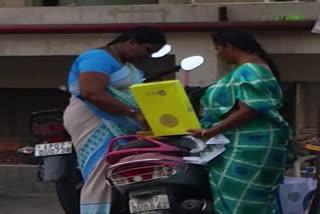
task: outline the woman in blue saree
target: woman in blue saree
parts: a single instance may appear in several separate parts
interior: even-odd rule
[[[111,192],[105,181],[105,174],[106,164],[103,160],[109,141],[118,136],[129,134],[133,134],[140,130],[144,119],[128,89],[133,84],[142,82],[143,73],[137,69],[130,63],[139,62],[145,60],[153,53],[159,50],[166,42],[165,36],[159,31],[151,27],[137,27],[126,32],[105,46],[87,51],[80,55],[74,62],[70,71],[68,79],[68,88],[72,95],[69,104],[64,113],[64,124],[66,129],[71,136],[78,158],[78,162],[85,183],[81,191],[80,208],[80,214],[109,214],[111,206]]]

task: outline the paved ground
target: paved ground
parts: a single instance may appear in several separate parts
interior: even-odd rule
[[[31,194],[17,195],[2,193],[0,191],[0,214],[63,214],[63,212],[59,205],[55,194],[50,193],[44,194]]]
[[[28,165],[6,165],[0,164],[0,214],[64,214],[58,202],[55,191],[55,187],[53,183],[44,183],[37,180],[37,174],[38,166]]]

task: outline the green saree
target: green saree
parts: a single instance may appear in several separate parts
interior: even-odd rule
[[[235,129],[223,133],[230,141],[224,153],[209,163],[209,169],[210,181],[214,199],[215,214],[276,214],[278,212],[275,200],[280,180],[284,172],[289,153],[287,148],[291,135],[291,130],[289,126],[283,119],[277,110],[282,106],[282,91],[276,79],[267,67],[256,64],[247,63],[238,67],[224,77],[215,84],[208,88],[201,100],[204,110],[204,115],[202,121],[203,128],[208,128],[213,127],[218,124],[225,118],[225,114],[229,112],[235,105],[237,101],[241,101],[254,110],[260,112],[260,116],[244,125]]]

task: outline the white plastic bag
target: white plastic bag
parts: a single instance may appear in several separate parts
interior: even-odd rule
[[[218,135],[217,135],[207,140],[206,143],[208,145],[225,145],[229,143],[230,143],[229,139],[227,139],[224,135],[220,134]]]
[[[284,179],[283,184],[280,184],[279,193],[281,209],[283,214],[306,214],[312,194],[313,190],[315,190],[317,185],[317,181],[316,180],[312,178],[300,177],[284,177]]]
[[[206,164],[213,159],[218,156],[225,151],[225,145],[231,142],[225,137],[226,136],[220,134],[211,138],[206,141],[205,142],[200,139],[194,138],[190,136],[191,137],[187,137],[190,138],[197,143],[198,147],[196,150],[191,150],[191,153],[198,153],[199,156],[183,157],[183,159],[187,162],[204,165]]]

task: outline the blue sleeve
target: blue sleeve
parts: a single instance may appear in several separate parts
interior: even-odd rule
[[[109,55],[102,51],[88,51],[90,52],[84,53],[80,58],[79,56],[78,67],[78,71],[81,72],[98,72],[106,74],[111,74],[113,71],[114,66],[113,66],[115,59],[114,59]]]

